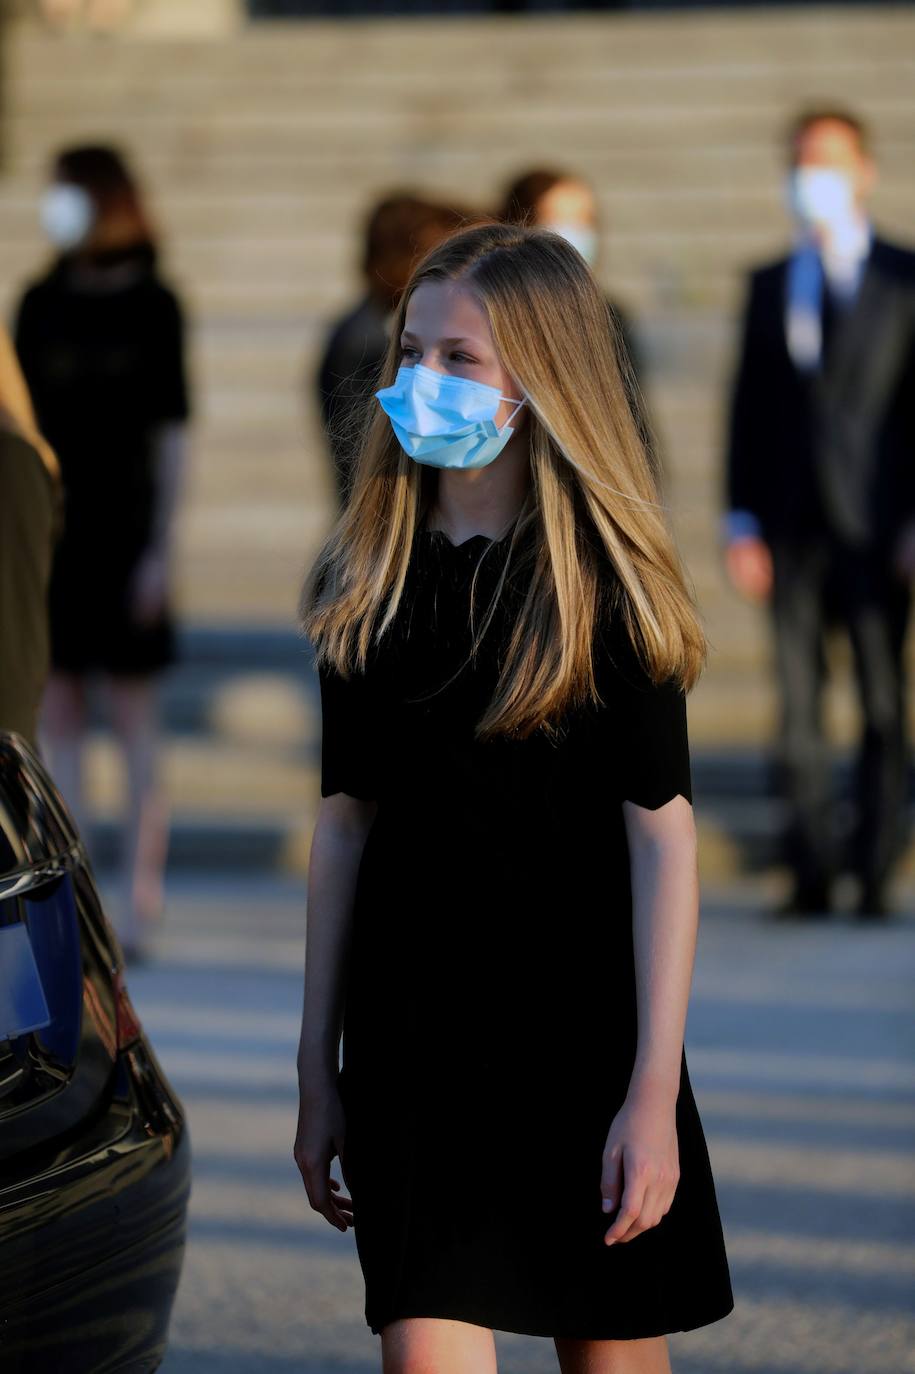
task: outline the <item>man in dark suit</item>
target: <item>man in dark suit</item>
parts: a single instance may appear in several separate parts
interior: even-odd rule
[[[794,873],[794,890],[784,912],[813,915],[828,911],[838,865],[829,754],[821,713],[825,630],[837,622],[849,635],[864,724],[855,774],[855,829],[842,849],[858,881],[857,912],[861,917],[886,915],[886,883],[901,843],[908,786],[903,651],[915,562],[915,254],[875,234],[864,206],[877,174],[863,121],[845,110],[819,109],[802,114],[791,127],[788,197],[797,228],[791,254],[751,273],[731,406],[724,527],[726,568],[734,586],[748,598],[770,603],[781,704],[780,766],[790,813],[786,855]]]

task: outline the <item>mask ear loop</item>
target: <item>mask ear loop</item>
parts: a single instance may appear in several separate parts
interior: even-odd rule
[[[511,425],[511,424],[520,409],[526,402],[527,398],[523,398],[515,403],[515,408],[499,430]],[[512,402],[516,398],[509,398],[503,397],[502,399],[508,402]]]

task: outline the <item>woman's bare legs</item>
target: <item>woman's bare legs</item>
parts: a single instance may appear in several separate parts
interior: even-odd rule
[[[412,1317],[395,1320],[385,1325],[381,1333],[383,1374],[496,1374],[497,1367],[494,1337],[491,1329],[460,1321],[438,1318]]]
[[[118,678],[108,680],[113,726],[121,742],[126,764],[128,803],[122,843],[122,924],[117,933],[125,944],[135,946],[161,916],[163,907],[163,879],[167,845],[167,810],[158,785],[158,688],[155,680],[148,677]]]
[[[87,818],[83,784],[83,758],[88,714],[85,678],[73,674],[53,672],[49,677],[43,697],[39,730],[40,747],[50,773],[70,811],[82,839],[88,843]]]
[[[554,1341],[559,1359],[561,1374],[670,1374],[671,1369],[666,1336],[633,1340],[574,1340],[558,1337]]]
[[[497,1361],[492,1329],[463,1322],[437,1318],[405,1318],[386,1324],[381,1333],[383,1374],[497,1374]],[[662,1336],[636,1340],[581,1340],[554,1338],[561,1374],[671,1374],[667,1339]]]

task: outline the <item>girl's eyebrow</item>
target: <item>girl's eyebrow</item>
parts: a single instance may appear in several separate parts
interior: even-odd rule
[[[453,346],[463,343],[467,343],[476,347],[480,347],[480,341],[464,336],[458,336],[440,339],[439,343],[443,345]],[[415,341],[418,337],[410,331],[405,329],[400,336],[404,339],[408,338]]]

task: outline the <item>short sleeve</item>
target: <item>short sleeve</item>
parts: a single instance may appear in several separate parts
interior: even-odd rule
[[[599,677],[605,712],[612,716],[605,723],[613,742],[615,756],[613,772],[618,782],[618,798],[654,810],[680,794],[692,804],[692,790],[685,690],[674,678],[655,684],[642,664],[627,632],[621,629],[612,635]]]
[[[362,800],[376,800],[374,761],[377,739],[372,723],[371,690],[364,673],[354,672],[346,678],[329,665],[323,664],[318,667],[322,712],[321,797],[340,792]]]

